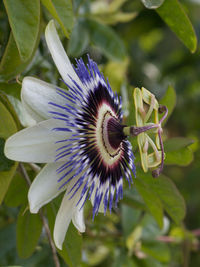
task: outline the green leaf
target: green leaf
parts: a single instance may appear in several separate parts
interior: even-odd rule
[[[9,39],[4,53],[0,64],[0,80],[3,81],[7,81],[19,74],[26,68],[32,59],[34,52],[32,55],[27,61],[23,62],[21,59],[12,33],[11,32]],[[35,51],[37,47],[39,42],[39,34],[38,36],[37,42],[34,49]]]
[[[169,85],[166,91],[164,96],[163,97],[159,102],[161,105],[165,105],[168,109],[168,112],[167,119],[165,119],[164,123],[166,123],[166,120],[169,118],[173,111],[175,107],[176,103],[176,93],[174,89],[171,85]]]
[[[162,263],[152,257],[146,257],[144,258],[135,258],[135,259],[137,266],[138,267],[142,266],[143,267],[169,267],[169,263],[165,264],[166,263]]]
[[[189,138],[177,137],[173,138],[171,138],[167,140],[164,142],[165,152],[170,152],[178,150],[186,147],[194,143],[193,139]]]
[[[142,245],[141,250],[145,253],[161,262],[169,262],[170,260],[170,253],[168,245],[164,243],[153,241],[149,242],[143,242]]]
[[[5,140],[2,138],[0,138],[0,172],[3,171],[9,171],[14,164],[14,162],[6,158],[4,154],[4,150]]]
[[[26,122],[28,117],[28,115],[25,111],[20,100],[21,87],[22,86],[17,83],[0,83],[0,100],[5,106],[11,114],[13,118],[14,119],[18,130],[20,130],[22,129],[22,125],[25,126],[27,126]]]
[[[0,137],[4,138],[5,139],[9,137],[10,135],[14,134],[17,130],[17,128],[14,120],[12,116],[8,110],[2,102],[0,102],[0,114],[1,122],[0,133]]]
[[[17,128],[14,120],[12,116],[3,104],[3,103],[0,102],[0,115],[1,121],[0,134],[0,138],[4,140],[17,131]],[[16,162],[14,165],[12,165],[10,169],[6,171],[1,171],[0,174],[0,204],[1,204],[7,191],[11,181],[13,177],[15,172],[18,165]],[[4,164],[6,163],[1,163]]]
[[[18,165],[18,163],[15,163],[11,168],[9,171],[1,171],[0,174],[0,204],[1,204],[5,196],[10,184],[15,173]]]
[[[79,21],[78,20],[74,27],[72,32],[70,38],[68,45],[68,54],[74,57],[77,57],[83,54],[89,43],[89,33],[84,21],[82,20]]]
[[[6,81],[14,77],[26,68],[26,67],[29,63],[29,61],[27,62],[22,62],[15,41],[13,37],[13,34],[11,33],[3,56],[0,65],[0,80],[6,80]]]
[[[16,228],[14,223],[8,223],[2,226],[1,224],[0,231],[0,251],[1,265],[4,266],[7,266],[8,261],[6,259],[6,262],[2,260],[8,258],[6,257],[11,250],[12,252],[11,256],[12,255],[14,254],[13,252],[15,249],[16,238],[15,236]],[[3,217],[1,214],[1,221]],[[6,264],[4,265],[3,262],[4,262]]]
[[[166,156],[165,160],[165,164],[168,165],[174,164],[175,165],[186,166],[190,164],[192,162],[193,158],[193,151],[188,147],[187,146],[191,145],[193,142],[193,140],[189,138],[186,138],[178,137],[176,138],[172,138],[165,141],[164,145]]]
[[[162,6],[155,10],[157,11],[157,12],[160,16],[177,36],[192,53],[196,51],[197,45],[197,38],[195,32],[191,23],[187,15],[178,0],[165,0],[165,1]]]
[[[138,222],[141,215],[141,211],[137,210],[134,209],[128,206],[124,205],[123,204],[121,209],[122,213],[122,224],[123,232],[126,239],[130,233],[131,234],[133,230],[136,226]]]
[[[131,187],[131,188],[124,190],[123,196],[122,203],[134,209],[139,209],[143,211],[147,211],[147,208],[142,199],[142,198],[137,191],[135,187]]]
[[[19,85],[19,84],[15,82],[16,83],[0,83],[0,91],[2,91],[7,94],[10,95],[11,95],[16,98],[19,99],[20,99],[21,85]]]
[[[144,213],[144,214],[141,220],[140,225],[142,228],[142,235],[141,239],[144,241],[150,241],[154,240],[159,236],[161,235],[163,228],[162,229],[158,227],[158,225],[155,220],[153,216],[152,215],[148,213]]]
[[[34,50],[39,32],[40,12],[40,0],[14,0],[14,4],[12,0],[3,0],[8,16],[9,21],[15,41],[22,61],[27,61],[31,56]]]
[[[102,24],[94,20],[89,20],[88,18],[87,23],[88,27],[90,31],[90,34],[91,42],[102,51],[102,53],[110,59],[112,60],[116,60],[120,61],[124,59],[126,55],[125,47],[122,40],[120,38],[111,27]]]
[[[193,151],[189,148],[187,146],[176,151],[166,152],[166,157],[164,163],[167,165],[171,165],[188,166],[193,160],[194,156],[193,155]]]
[[[144,183],[147,184],[160,200],[161,201],[163,206],[166,211],[177,224],[178,224],[184,219],[186,210],[185,207],[185,203],[183,198],[173,182],[167,177],[163,175],[159,176],[159,178],[155,179],[149,174],[145,175],[143,174],[139,174],[139,175]]]
[[[127,252],[126,250],[122,248],[123,249],[117,250],[116,249],[116,254],[117,254],[114,258],[114,260],[111,265],[108,266],[115,267],[138,267],[139,265],[135,263],[134,259],[132,258],[134,257],[129,257],[127,256]],[[106,266],[105,264],[104,266]]]
[[[28,211],[25,212],[25,207],[23,206],[20,211],[17,221],[17,249],[18,253],[21,258],[27,258],[31,256],[34,251],[39,239],[41,233],[42,227],[42,222],[40,218],[39,214],[32,214]]]
[[[16,207],[22,204],[25,204],[27,201],[28,188],[27,184],[22,176],[18,173],[16,173],[9,187],[9,189],[5,197],[4,201],[7,206],[12,207]]]
[[[126,204],[128,206],[136,209],[140,209],[146,211],[147,209],[145,205],[146,204],[144,204],[140,201],[136,199],[133,197],[125,195],[124,197],[123,195],[123,198],[122,203]]]
[[[163,204],[164,208],[166,211],[174,221],[178,224],[184,219],[186,212],[186,208],[184,199],[178,190],[175,184],[167,177],[163,175],[161,175],[158,179],[154,179],[154,189],[158,194]]]
[[[69,38],[69,36],[73,28],[74,21],[73,14],[72,1],[70,0],[41,0],[43,5],[46,7],[53,17],[57,20],[61,27],[66,37]]]
[[[137,191],[139,192],[148,208],[148,209],[155,219],[161,229],[163,226],[163,208],[162,203],[160,199],[157,195],[152,189],[151,186],[150,187],[148,183],[146,183],[145,179],[141,179],[137,176],[138,177],[134,180]],[[144,177],[146,177],[145,174]],[[153,181],[153,178],[152,179]]]
[[[21,129],[21,125],[19,119],[13,106],[10,102],[10,100],[9,100],[7,95],[2,91],[0,90],[0,100],[5,107],[9,112],[10,114],[13,118],[15,122],[16,126],[18,130]],[[0,84],[0,88],[1,90],[1,82]],[[14,85],[14,91],[16,87]]]

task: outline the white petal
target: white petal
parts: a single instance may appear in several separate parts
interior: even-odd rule
[[[31,186],[28,193],[28,197],[30,208],[31,213],[37,213],[40,208],[47,203],[57,196],[61,192],[66,189],[66,186],[60,189],[58,188],[62,185],[57,181],[59,177],[56,172],[56,169],[60,167],[61,163],[50,163],[45,166],[36,177],[31,185]]]
[[[82,203],[81,203],[77,206],[72,218],[72,221],[74,225],[78,230],[78,231],[82,233],[83,232],[85,232],[84,214],[84,210],[83,206],[81,209]],[[83,199],[84,201],[84,198]]]
[[[21,111],[20,112],[19,118],[21,123],[24,127],[28,127],[36,125],[37,122],[36,121],[27,111],[22,103],[22,102],[19,103],[21,104],[20,107]]]
[[[64,125],[59,121],[54,119],[50,119],[39,123],[34,126],[25,129],[20,131],[8,138],[5,144],[4,152],[7,158],[17,161],[27,162],[46,163],[55,161],[55,151],[58,146],[59,145],[54,143],[59,140],[66,139],[69,133],[68,132],[64,132],[52,130],[54,127],[58,127]]]
[[[65,195],[63,199],[60,207],[56,217],[54,229],[54,238],[55,244],[57,248],[62,249],[62,245],[64,241],[67,230],[70,222],[75,213],[77,208],[76,205],[80,197],[80,194],[77,192],[72,199],[68,199],[71,197],[67,194]]]
[[[70,77],[80,86],[83,87],[83,85],[80,80],[75,71],[64,49],[60,40],[53,21],[52,19],[48,24],[46,28],[45,35],[46,41],[52,57],[57,68],[64,81],[69,85],[73,85],[73,83]]]
[[[32,77],[26,77],[23,79],[22,86],[21,96],[22,102],[23,104],[28,113],[38,122],[42,121],[43,120],[51,118],[53,116],[48,112],[54,110],[54,107],[51,105],[49,105],[49,102],[53,102],[58,104],[63,105],[66,103],[66,99],[57,94],[56,89],[57,87],[53,85]]]
[[[29,114],[25,109],[24,106],[23,106],[21,101],[11,95],[9,95],[7,96],[14,107],[17,114],[21,123],[24,127],[27,127],[32,126],[36,124],[36,122]]]

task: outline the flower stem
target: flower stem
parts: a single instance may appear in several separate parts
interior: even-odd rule
[[[47,236],[52,252],[53,258],[55,265],[55,267],[60,267],[60,266],[59,257],[58,259],[56,248],[52,239],[51,236],[50,230],[46,219],[41,210],[40,209],[39,214],[41,219]],[[23,164],[21,163],[19,163],[19,168],[21,172],[29,187],[30,187],[31,183],[31,181],[25,168]]]

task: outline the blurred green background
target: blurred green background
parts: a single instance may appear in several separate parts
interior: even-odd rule
[[[163,135],[166,157],[163,174],[155,182],[150,173],[144,174],[141,168],[136,138],[131,140],[136,158],[137,178],[130,189],[125,185],[124,198],[117,209],[105,216],[100,213],[92,222],[91,205],[88,200],[85,210],[86,232],[82,236],[70,225],[62,252],[58,251],[60,266],[110,266],[115,267],[128,266],[157,267],[200,266],[200,199],[199,195],[200,181],[200,149],[199,145],[200,129],[200,51],[198,41],[200,33],[200,0],[194,0],[133,0],[101,0],[97,1],[77,0],[72,1],[66,0],[2,0],[0,4],[0,115],[1,119],[0,146],[0,266],[55,266],[49,244],[39,215],[31,215],[27,209],[27,197],[28,187],[22,176],[18,164],[7,160],[3,154],[3,147],[6,138],[27,124],[27,119],[22,110],[20,99],[20,83],[26,75],[34,76],[51,83],[63,86],[49,53],[44,37],[44,29],[49,20],[53,18],[57,23],[58,32],[64,46],[73,63],[75,58],[83,57],[86,63],[88,53],[98,64],[100,69],[109,80],[113,90],[122,96],[125,121],[130,124],[135,124],[134,111],[133,88],[143,86],[152,92],[172,112],[165,125]],[[52,231],[55,213],[59,206],[61,196],[42,209]],[[36,173],[28,165],[23,164],[32,180]],[[9,126],[4,123],[9,120]]]

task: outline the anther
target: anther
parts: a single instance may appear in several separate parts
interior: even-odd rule
[[[146,114],[146,113],[144,109],[145,108],[139,107],[138,110],[143,119],[145,118]]]
[[[149,145],[148,140],[146,140],[143,148],[143,152],[146,153],[148,150]]]

